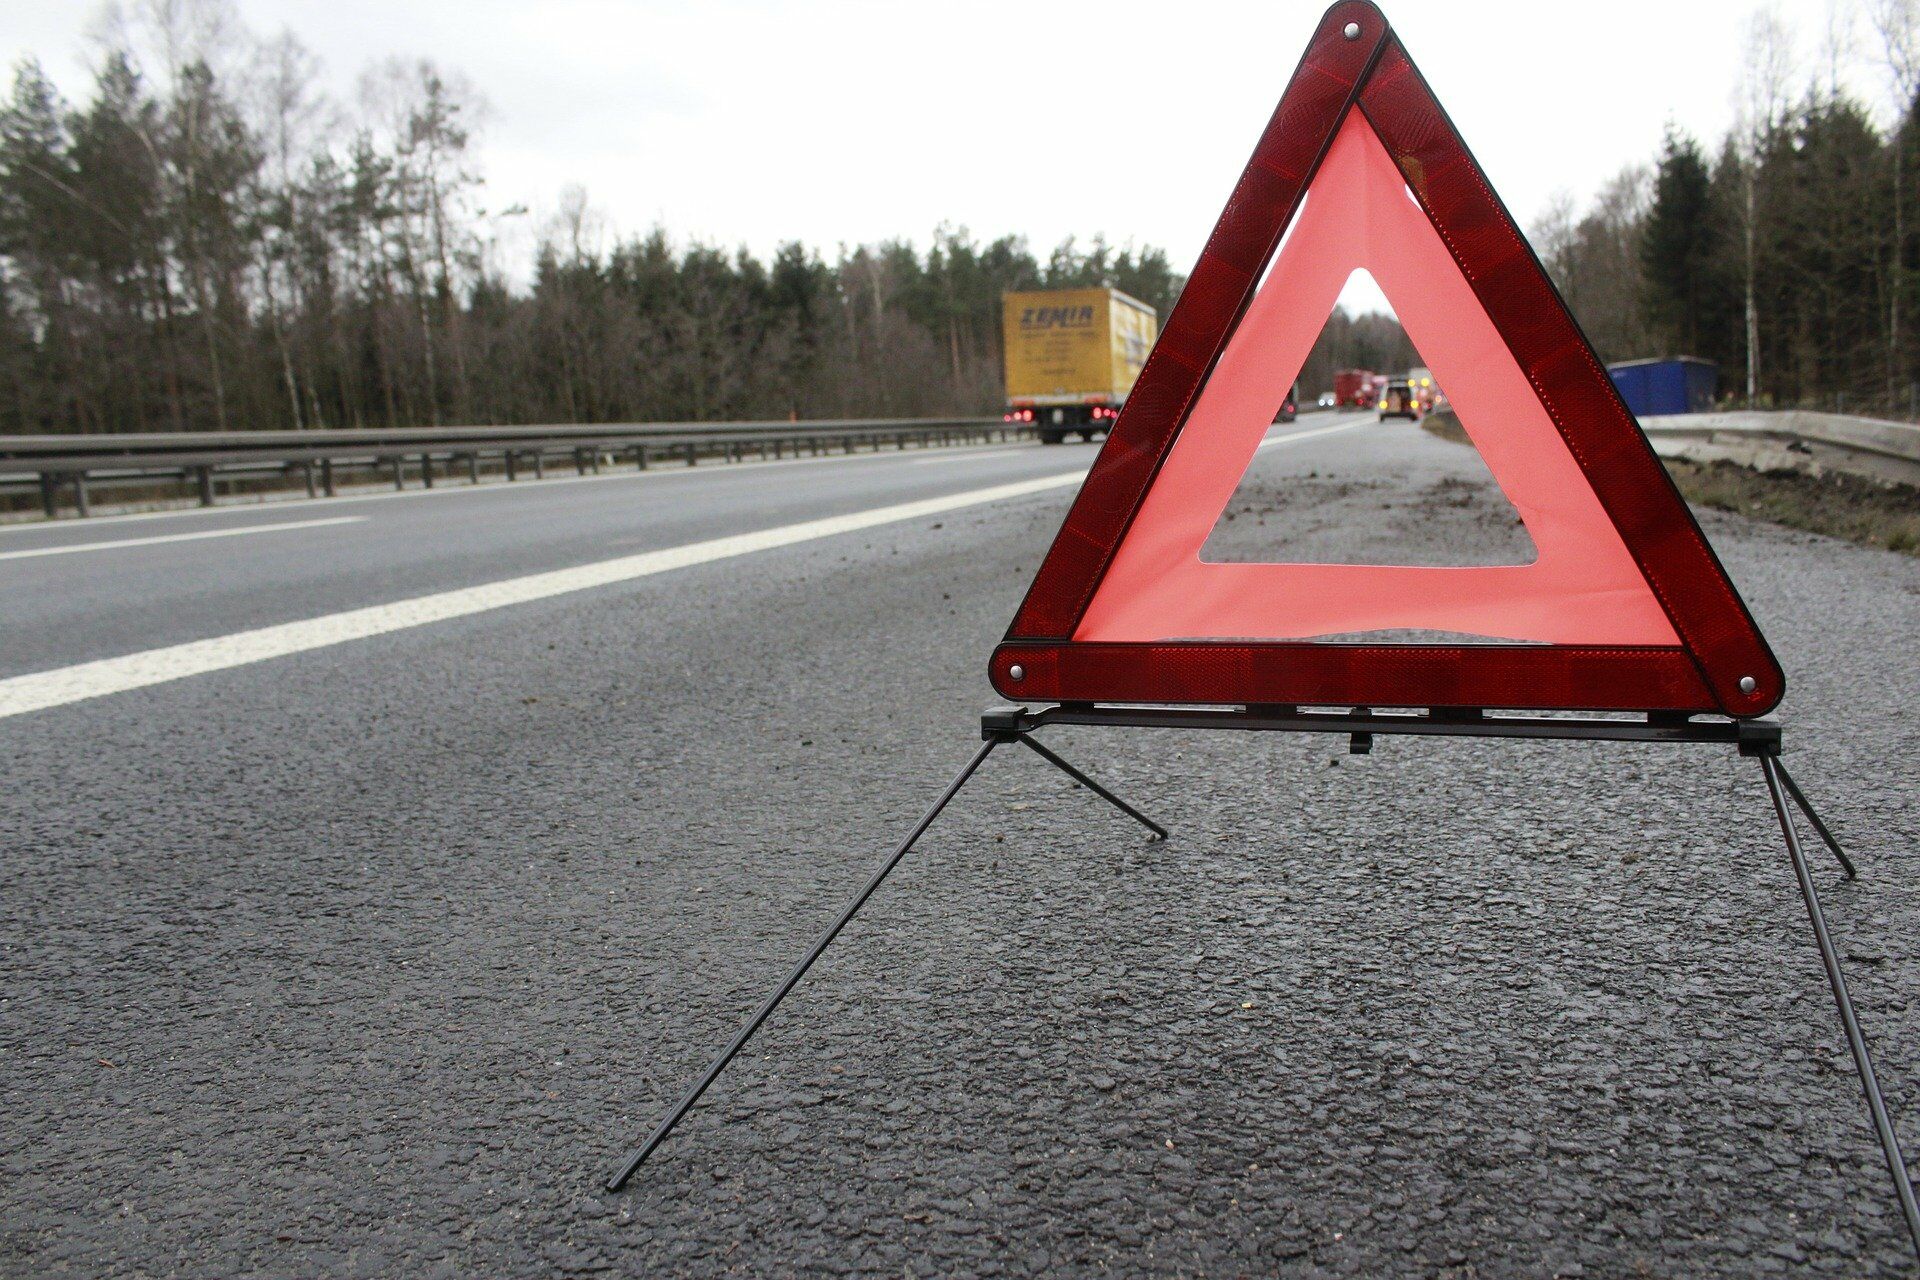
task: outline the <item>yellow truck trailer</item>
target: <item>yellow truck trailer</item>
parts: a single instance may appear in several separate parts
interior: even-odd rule
[[[1003,293],[1003,323],[1008,421],[1035,422],[1042,443],[1058,444],[1072,431],[1089,441],[1117,417],[1157,337],[1157,315],[1153,308],[1117,290],[1103,287]]]

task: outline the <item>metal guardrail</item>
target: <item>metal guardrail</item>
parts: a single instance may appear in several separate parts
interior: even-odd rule
[[[526,471],[540,478],[555,459],[584,475],[624,459],[641,471],[662,460],[695,465],[703,458],[787,457],[1003,439],[1034,435],[1034,425],[983,417],[934,419],[866,419],[787,422],[621,424],[94,435],[0,436],[0,493],[37,490],[47,518],[57,517],[68,492],[76,515],[89,516],[95,488],[171,481],[193,486],[201,506],[214,506],[220,484],[241,480],[303,481],[309,496],[334,495],[346,472],[370,470],[390,477],[396,489],[406,487],[410,470],[425,488],[464,469],[469,482],[479,483],[482,467],[497,464],[510,482]]]
[[[1920,487],[1920,425],[1862,417],[1797,410],[1770,411],[1746,410],[1678,415],[1647,416],[1638,420],[1659,456],[1703,463],[1727,461],[1761,471],[1795,471],[1818,475],[1836,471],[1877,480]],[[1458,430],[1458,419],[1449,408],[1430,415],[1433,423],[1448,421]]]
[[[261,479],[303,482],[309,496],[335,494],[345,472],[380,471],[404,489],[410,474],[426,487],[463,470],[477,484],[483,467],[497,466],[511,482],[527,471],[539,478],[556,459],[583,474],[624,461],[644,471],[658,461],[788,457],[1033,436],[1034,424],[976,417],[935,419],[861,419],[790,422],[609,424],[209,433],[0,436],[0,494],[37,490],[46,516],[56,518],[68,493],[76,515],[88,516],[95,488],[171,481],[192,486],[202,506],[214,506],[221,483]],[[1839,471],[1920,486],[1920,425],[1797,410],[1711,413],[1644,418],[1641,423],[1660,455],[1708,462],[1723,459],[1766,470]]]
[[[1761,470],[1787,470],[1809,472],[1839,471],[1875,479],[1920,486],[1920,425],[1864,417],[1797,410],[1776,411],[1736,411],[1648,417],[1640,421],[1659,455],[1699,462],[1730,461]]]

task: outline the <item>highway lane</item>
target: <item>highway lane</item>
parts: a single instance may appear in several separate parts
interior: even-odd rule
[[[0,627],[1,678],[740,534],[1047,477],[1071,480],[1091,461],[1093,446],[1020,446],[861,454],[764,464],[710,465],[547,482],[372,495],[317,504],[352,515],[307,516],[313,506],[272,506],[117,521],[104,533],[90,523],[19,526],[0,535],[0,589],[12,602]],[[1359,426],[1359,420],[1309,416],[1272,437],[1297,443],[1288,465],[1323,463],[1334,446],[1322,433]]]
[[[1903,1241],[1766,801],[1750,762],[1681,749],[1389,741],[1353,759],[1334,741],[1077,730],[1054,745],[1174,829],[1162,847],[1025,757],[993,760],[672,1141],[620,1197],[597,1186],[974,746],[987,659],[1072,489],[844,533],[0,720],[0,1274],[1367,1274],[1904,1274]],[[9,671],[28,671],[856,509],[1044,474],[1089,451],[1030,449],[937,464],[927,456],[288,507],[0,534],[0,549],[349,514],[360,524],[0,561]],[[1920,1149],[1920,787],[1904,760],[1915,711],[1920,562],[1712,513],[1706,525],[1789,669],[1790,763],[1863,867],[1857,885],[1815,868],[1908,1150]],[[1357,426],[1264,451],[1216,538],[1220,555],[1514,557],[1513,522],[1471,453],[1407,425]],[[77,585],[86,605],[62,612],[36,597]]]
[[[157,543],[86,554],[0,562],[0,588],[15,602],[0,629],[0,676],[256,627],[721,536],[1084,467],[1091,449],[1030,447],[1017,452],[978,450],[867,454],[769,464],[711,465],[586,478],[361,496],[290,507],[283,505],[115,522],[112,538],[262,528],[298,519],[315,508],[354,514],[360,522],[297,535],[224,539],[217,544]],[[105,540],[89,524],[19,526],[0,535],[0,551],[40,549]]]

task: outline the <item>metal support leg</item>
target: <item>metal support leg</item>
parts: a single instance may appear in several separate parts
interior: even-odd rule
[[[1000,742],[991,738],[987,740],[891,855],[878,867],[837,918],[816,940],[808,952],[746,1023],[699,1080],[666,1115],[646,1141],[606,1185],[608,1192],[617,1192],[657,1148],[847,924]]]
[[[1168,831],[1122,800],[1026,733],[1020,733],[1018,740],[1055,766],[1108,802],[1149,829],[1154,840],[1165,840],[1169,835]]]
[[[1916,1253],[1920,1258],[1920,1209],[1895,1133],[1843,975],[1839,958],[1829,933],[1807,863],[1789,813],[1787,792],[1782,787],[1783,773],[1776,756],[1759,756],[1769,792],[1784,835],[1793,868],[1799,885],[1872,1118]]]
[[[1847,879],[1852,880],[1857,878],[1856,868],[1827,827],[1812,807],[1781,761],[1775,756],[1774,766],[1785,788],[1839,862]]]

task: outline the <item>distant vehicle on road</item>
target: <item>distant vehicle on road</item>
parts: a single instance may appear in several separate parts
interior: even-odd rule
[[[1374,389],[1370,384],[1378,375],[1364,369],[1344,369],[1335,371],[1333,397],[1337,407],[1365,408],[1370,406],[1374,398]]]
[[[1073,431],[1089,442],[1097,432],[1104,432],[1118,415],[1157,337],[1157,312],[1145,304],[1113,288],[1005,292],[1003,308],[1007,421],[1036,423],[1042,443],[1059,444]]]
[[[1390,417],[1401,417],[1417,422],[1423,412],[1417,393],[1407,380],[1395,379],[1388,382],[1378,401],[1379,420],[1384,421]]]
[[[1415,367],[1409,370],[1406,380],[1423,413],[1431,412],[1438,396],[1438,391],[1429,369],[1425,367]]]
[[[1298,384],[1294,383],[1290,388],[1274,419],[1275,423],[1293,423],[1297,418]]]
[[[1325,392],[1320,395],[1317,400],[1317,407],[1324,409],[1337,407],[1338,402],[1334,392]]]

